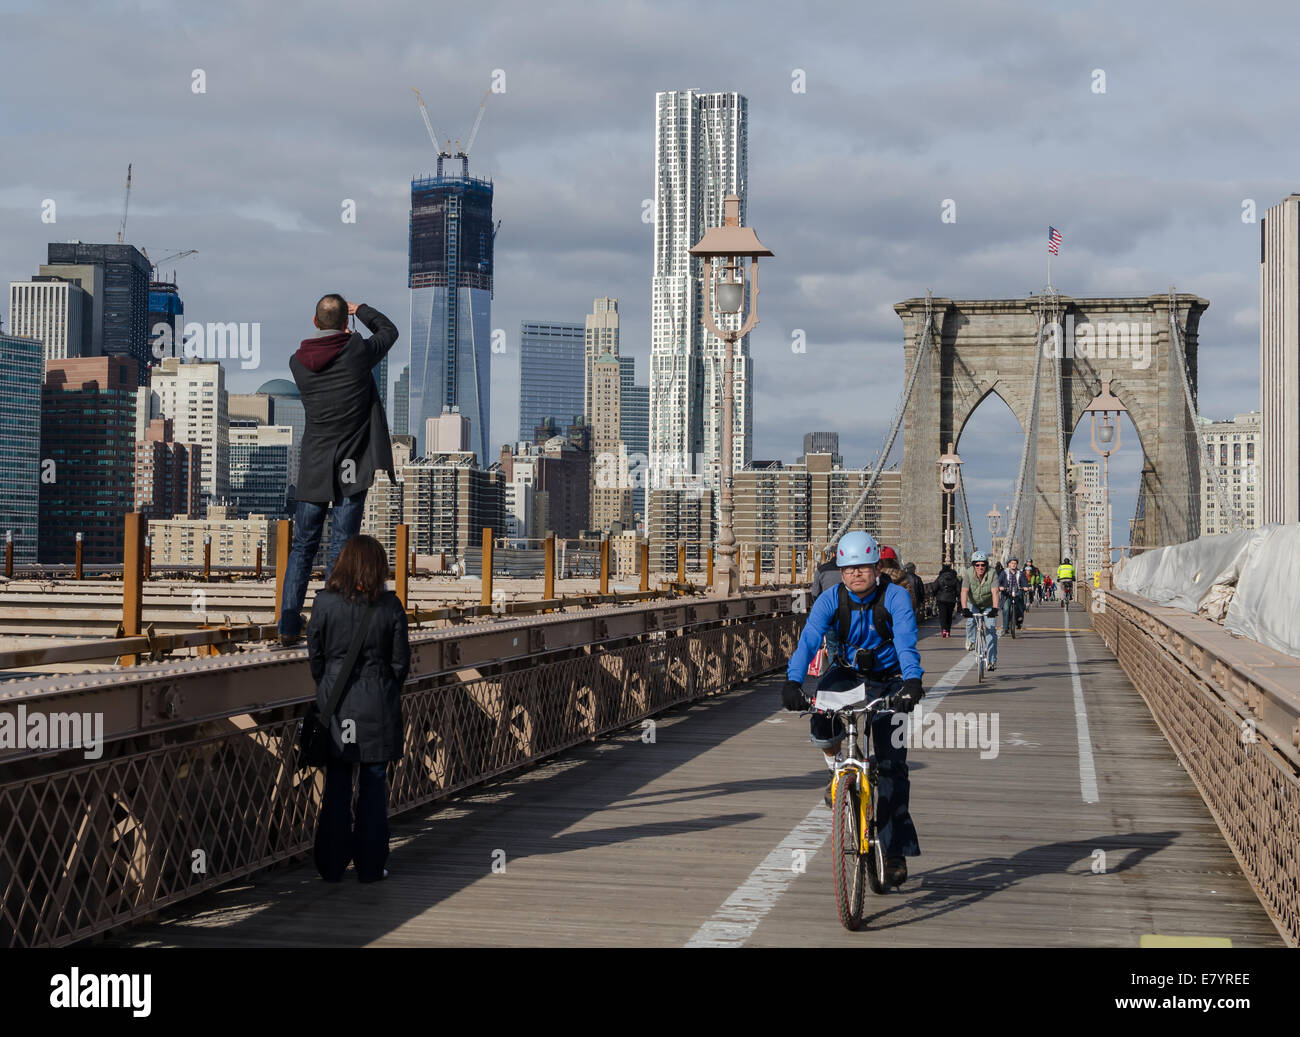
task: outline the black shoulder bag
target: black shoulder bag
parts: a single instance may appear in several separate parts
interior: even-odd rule
[[[330,762],[333,745],[330,729],[330,724],[354,669],[376,606],[372,603],[366,609],[340,668],[324,713],[320,712],[315,699],[311,702],[299,728],[298,737],[298,767],[303,768],[324,766]]]

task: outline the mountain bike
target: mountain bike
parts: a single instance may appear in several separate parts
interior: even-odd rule
[[[866,681],[846,691],[818,691],[813,708],[832,715],[843,723],[847,736],[847,747],[833,774],[831,851],[836,902],[841,922],[849,931],[857,930],[862,920],[865,896],[864,875],[874,894],[883,894],[888,888],[885,873],[885,858],[877,836],[879,824],[878,766],[873,744],[873,722],[879,714],[895,712],[890,703],[892,693],[902,688],[902,678],[886,683]],[[865,717],[865,759],[856,752],[858,717]],[[886,694],[868,702],[868,684],[872,690],[888,689]]]

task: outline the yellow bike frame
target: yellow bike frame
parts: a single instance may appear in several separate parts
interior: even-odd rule
[[[831,797],[834,804],[837,794],[841,775],[850,770],[857,772],[860,790],[859,801],[859,855],[866,855],[870,849],[868,818],[868,806],[871,800],[871,787],[866,767],[858,761],[845,763],[836,769],[833,775]]]

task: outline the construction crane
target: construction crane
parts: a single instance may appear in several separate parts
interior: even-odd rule
[[[124,236],[127,220],[132,177],[132,165],[128,163],[128,173],[126,182],[122,217],[117,237],[117,244],[123,243]]]
[[[431,140],[435,147],[439,159],[452,157],[439,143],[438,136],[433,127],[427,109],[418,89],[412,86],[425,124]]]
[[[191,249],[174,252],[163,257],[157,261],[149,260],[151,270],[151,279],[156,280],[155,273],[161,264],[170,260],[180,259],[197,253],[198,250]],[[141,251],[144,256],[149,259],[147,249],[142,248]]]
[[[467,159],[472,148],[484,115],[486,103],[492,92],[490,88],[486,92],[480,104],[476,119],[467,144],[463,152],[457,153]]]

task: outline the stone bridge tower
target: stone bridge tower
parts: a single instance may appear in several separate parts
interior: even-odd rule
[[[1122,450],[1143,450],[1141,489],[1146,505],[1146,524],[1155,545],[1181,542],[1199,536],[1200,461],[1195,427],[1186,405],[1170,329],[1170,295],[1082,299],[1054,295],[1062,350],[1057,381],[1055,363],[1045,355],[1040,384],[1038,435],[1028,461],[1026,496],[1036,494],[1032,557],[1042,567],[1056,566],[1060,552],[1060,496],[1058,462],[1087,404],[1100,392],[1102,377],[1111,378],[1111,391],[1126,405],[1140,442],[1124,442]],[[1000,396],[1020,422],[1022,433],[1007,449],[1005,469],[991,474],[1015,480],[1025,429],[1029,428],[1041,298],[1008,300],[958,300],[934,298],[932,347],[905,413],[902,472],[903,554],[927,578],[937,572],[942,560],[943,499],[938,487],[936,462],[950,440],[957,443],[971,414],[990,392]],[[1174,295],[1192,391],[1196,397],[1198,324],[1209,302],[1192,294]],[[905,370],[910,372],[926,317],[926,298],[914,298],[894,305],[904,325]],[[1058,423],[1058,398],[1063,419]]]

